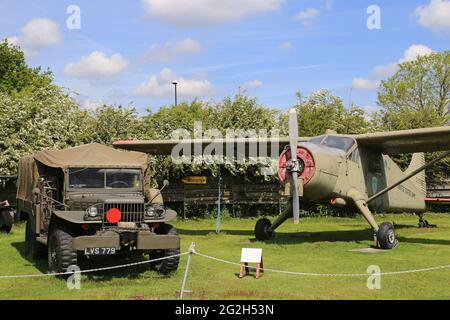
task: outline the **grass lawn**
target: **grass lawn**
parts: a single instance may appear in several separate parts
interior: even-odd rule
[[[253,230],[256,219],[228,219],[223,222],[221,235],[215,235],[215,220],[179,220],[174,223],[181,236],[183,253],[192,241],[196,242],[196,251],[238,263],[242,247],[258,247],[263,249],[265,267],[292,271],[322,273],[365,273],[368,266],[377,264],[383,272],[405,270],[450,264],[450,214],[426,214],[427,220],[439,226],[434,229],[417,229],[417,217],[410,215],[388,215],[384,217],[377,216],[378,221],[395,221],[400,244],[396,249],[375,254],[356,253],[348,250],[368,247],[372,244],[370,229],[363,218],[303,218],[298,226],[288,222],[281,226],[273,239],[264,243],[253,241]],[[238,278],[239,267],[220,263],[197,256],[193,256],[186,289],[193,291],[185,297],[191,299],[450,299],[450,268],[428,272],[382,276],[380,290],[369,290],[366,285],[367,277],[312,277],[280,274],[268,272],[260,279],[249,276],[242,279]],[[52,277],[16,279],[0,279],[0,299],[175,299],[180,288],[187,257],[183,256],[177,273],[167,277],[160,275],[141,266],[99,273],[82,275],[81,290],[68,290],[64,280]],[[25,224],[14,225],[12,233],[8,235],[0,235],[0,275],[33,274],[46,272],[46,260],[30,261],[23,256]],[[111,258],[98,263],[102,266],[118,265],[129,261],[125,258]],[[83,263],[81,269],[93,267],[92,263]]]

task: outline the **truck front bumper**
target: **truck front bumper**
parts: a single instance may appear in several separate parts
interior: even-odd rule
[[[138,250],[151,250],[180,248],[180,240],[178,236],[168,235],[160,235],[147,231],[138,231],[130,232],[124,233],[113,231],[108,231],[106,232],[98,233],[94,235],[85,236],[81,236],[73,238],[72,245],[73,249],[79,251],[83,251],[87,248],[114,248],[119,251],[122,247],[131,245]]]

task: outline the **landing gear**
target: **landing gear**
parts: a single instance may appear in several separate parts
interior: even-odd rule
[[[388,222],[383,222],[380,226],[376,234],[377,241],[380,248],[385,249],[391,249],[395,248],[398,244],[398,240],[396,239],[396,235],[394,227],[392,223]]]
[[[354,202],[358,209],[370,225],[375,234],[375,246],[384,249],[391,249],[395,248],[398,244],[398,239],[397,241],[394,227],[392,223],[386,222],[382,223],[379,227],[375,220],[373,215],[369,209],[366,201],[362,200],[362,196],[358,198],[354,198]]]
[[[423,219],[423,214],[419,214],[419,220],[418,227],[421,228],[434,228],[438,226],[434,224],[429,224],[429,222],[427,220]]]
[[[292,200],[290,203],[278,218],[272,223],[267,218],[263,218],[258,220],[255,226],[254,232],[255,234],[255,238],[260,241],[264,241],[269,239],[273,236],[273,232],[283,223],[290,217],[292,216]]]
[[[272,237],[273,233],[269,228],[270,228],[272,224],[271,224],[270,220],[266,218],[262,218],[257,221],[254,231],[256,239],[260,241],[264,241],[269,239]]]

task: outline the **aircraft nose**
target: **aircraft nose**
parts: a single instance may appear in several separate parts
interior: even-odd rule
[[[298,176],[299,178],[303,178],[305,186],[310,180],[313,176],[315,172],[315,164],[313,155],[311,151],[304,147],[298,147],[296,151],[297,151],[298,162],[297,166]],[[284,183],[291,178],[291,172],[295,166],[291,160],[291,150],[287,147],[282,153],[279,158],[278,165],[278,175],[281,182]]]

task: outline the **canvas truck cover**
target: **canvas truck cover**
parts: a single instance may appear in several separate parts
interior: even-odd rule
[[[36,161],[44,165],[49,167],[65,169],[70,168],[138,168],[145,172],[148,166],[148,157],[145,153],[118,150],[113,148],[96,143],[92,143],[71,148],[60,150],[44,150],[30,156],[26,156],[19,161],[17,198],[23,200],[32,201],[32,191],[37,185],[39,175]]]
[[[33,197],[33,190],[37,185],[38,180],[39,176],[38,170],[33,156],[25,156],[19,160],[19,167],[17,185],[17,191],[16,198],[21,200],[32,201]]]

